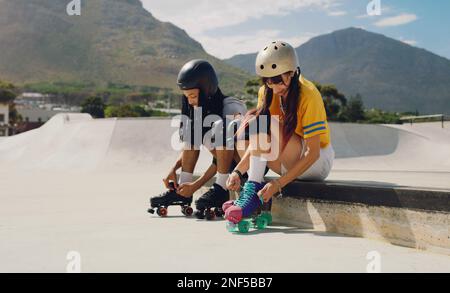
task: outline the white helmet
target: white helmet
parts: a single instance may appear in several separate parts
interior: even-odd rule
[[[295,71],[299,68],[299,64],[296,52],[294,48],[286,42],[278,41],[274,41],[259,52],[256,58],[256,62],[255,66],[257,75],[261,77],[273,77],[291,71]]]

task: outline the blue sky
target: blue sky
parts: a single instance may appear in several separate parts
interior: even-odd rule
[[[390,37],[427,50],[450,59],[450,0],[423,1],[417,0],[379,0],[381,9],[381,15],[369,16],[366,9],[371,0],[141,0],[146,8],[159,20],[171,22],[185,30],[192,37],[201,43],[209,54],[222,58],[227,58],[237,54],[256,52],[267,43],[275,39],[287,41],[296,47],[313,37],[348,27],[359,27],[369,31],[380,33]]]

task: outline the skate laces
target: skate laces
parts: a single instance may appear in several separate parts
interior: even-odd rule
[[[214,194],[214,189],[210,188],[212,189],[210,189],[201,197],[204,199],[212,199],[212,198]]]
[[[252,199],[254,194],[256,193],[255,188],[255,184],[249,183],[248,183],[244,185],[243,190],[243,191],[236,202],[236,205],[242,206],[240,207],[246,206],[250,203]]]

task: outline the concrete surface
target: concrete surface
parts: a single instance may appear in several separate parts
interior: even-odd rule
[[[176,207],[169,210],[170,217],[163,219],[146,214],[148,198],[163,191],[161,180],[178,155],[170,144],[177,127],[170,128],[170,119],[108,119],[94,120],[88,115],[70,114],[56,116],[41,128],[19,135],[0,140],[0,272],[64,272],[68,263],[66,256],[69,251],[79,251],[82,259],[82,271],[87,272],[316,272],[365,272],[369,261],[365,258],[370,251],[380,252],[382,272],[450,272],[450,260],[448,256],[414,250],[367,239],[347,237],[334,234],[279,225],[262,232],[256,232],[249,235],[233,235],[226,232],[224,221],[208,222],[184,218]],[[390,126],[344,125],[331,124],[333,141],[338,157],[330,179],[351,180],[363,183],[437,187],[450,189],[450,150],[447,130],[413,129],[398,129]],[[212,157],[203,151],[196,173],[202,172],[210,163]],[[360,139],[360,133],[364,133],[371,139]]]
[[[66,258],[70,250],[81,253],[81,272],[364,272],[371,261],[366,258],[370,252],[375,251],[380,255],[381,272],[450,272],[450,257],[392,245],[377,241],[297,228],[284,225],[276,225],[267,230],[254,232],[247,235],[234,235],[225,231],[225,221],[208,222],[182,216],[178,207],[169,208],[169,218],[160,218],[146,213],[148,197],[162,191],[160,174],[144,173],[104,173],[93,176],[89,173],[47,173],[23,172],[19,174],[1,173],[0,212],[0,272],[65,272],[69,262]]]

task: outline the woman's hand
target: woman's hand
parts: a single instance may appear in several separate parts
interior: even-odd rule
[[[180,184],[177,190],[177,193],[182,196],[187,197],[192,197],[194,193],[197,189],[195,185],[195,183],[182,183],[184,184]]]
[[[230,174],[227,180],[226,186],[228,190],[235,191],[239,191],[241,182],[239,175],[236,173],[234,172]]]
[[[268,202],[279,190],[278,184],[276,182],[272,181],[270,181],[258,192],[258,196],[263,198],[264,202]]]
[[[173,182],[176,190],[178,188],[177,177],[176,173],[174,169],[172,169],[169,173],[166,178],[163,179],[164,184],[167,189],[174,190],[170,184],[168,183]]]

